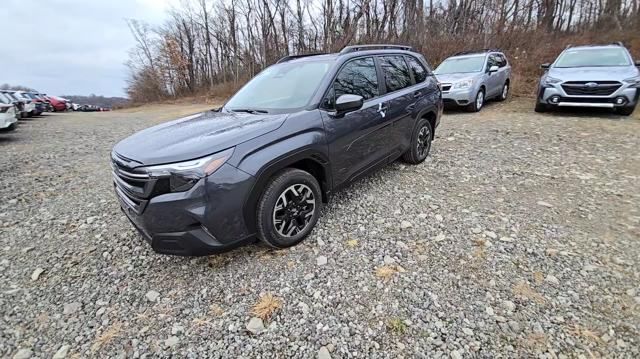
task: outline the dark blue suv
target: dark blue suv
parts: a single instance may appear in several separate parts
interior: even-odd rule
[[[143,130],[121,141],[113,149],[112,162],[115,191],[125,214],[157,252],[180,255],[207,255],[233,248],[257,238],[276,249],[296,245],[309,234],[318,220],[321,207],[335,191],[368,173],[400,158],[411,164],[421,163],[428,155],[442,112],[441,90],[424,57],[407,46],[391,45],[361,45],[345,47],[340,53],[287,56],[258,74],[219,109],[186,117]]]

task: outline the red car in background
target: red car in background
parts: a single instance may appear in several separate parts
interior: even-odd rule
[[[54,112],[59,111],[66,111],[67,108],[66,101],[54,96],[47,96],[47,97],[51,104]]]

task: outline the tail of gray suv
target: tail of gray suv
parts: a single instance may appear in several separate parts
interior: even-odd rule
[[[605,108],[612,109],[622,115],[631,115],[636,107],[640,93],[640,62],[634,62],[630,54],[622,44],[617,43],[608,45],[569,46],[562,52],[552,64],[542,64],[541,68],[546,70],[539,83],[538,92],[535,109],[536,112],[543,112],[559,107],[574,107]]]
[[[288,56],[267,68],[251,80],[218,110],[197,114],[143,130],[117,143],[112,152],[114,189],[123,211],[156,252],[181,255],[205,255],[227,250],[258,238],[269,246],[283,248],[297,244],[309,234],[319,219],[321,207],[336,190],[399,158],[411,164],[421,163],[428,155],[442,112],[441,92],[429,66],[423,56],[406,46],[388,45],[347,46],[340,53]]]

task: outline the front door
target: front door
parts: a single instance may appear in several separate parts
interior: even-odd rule
[[[323,117],[333,174],[334,186],[338,186],[353,179],[370,168],[375,166],[385,160],[390,151],[391,141],[387,138],[391,130],[392,122],[387,113],[387,107],[380,97],[380,90],[375,63],[373,57],[364,57],[349,61],[340,70],[323,102]],[[364,99],[364,105],[360,110],[354,111],[341,116],[336,116],[333,110],[336,98],[344,94],[361,95]]]

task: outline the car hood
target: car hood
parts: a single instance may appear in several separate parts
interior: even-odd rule
[[[440,83],[452,83],[463,80],[476,78],[479,74],[480,73],[453,73],[449,74],[445,74],[435,75],[437,79]]]
[[[638,69],[634,66],[625,66],[623,67],[585,67],[563,68],[550,68],[548,72],[549,76],[565,81],[621,81],[638,75]]]
[[[231,147],[279,128],[288,115],[278,115],[217,112],[210,111],[193,115],[145,129],[119,142],[113,149],[116,154],[131,162],[131,167],[153,165],[184,161],[209,155]]]

